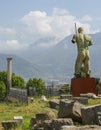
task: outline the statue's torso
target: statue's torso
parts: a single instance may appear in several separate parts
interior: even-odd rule
[[[78,34],[76,34],[75,37],[76,42],[78,50],[78,52],[80,52],[88,50],[88,47],[91,43],[91,39],[88,35],[80,33]]]

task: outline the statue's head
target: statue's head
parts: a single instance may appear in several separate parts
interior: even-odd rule
[[[78,33],[82,33],[84,31],[82,27],[79,27],[78,29]]]

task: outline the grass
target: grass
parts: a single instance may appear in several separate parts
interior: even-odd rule
[[[41,102],[39,98],[35,99],[35,102],[31,103],[30,103],[27,105],[19,103],[15,102],[17,103],[12,102],[14,103],[5,104],[7,103],[0,103],[0,122],[8,120],[12,120],[14,116],[23,116],[23,121],[21,125],[17,128],[15,129],[18,130],[30,130],[30,121],[31,117],[33,117],[38,113],[44,113],[49,111],[52,110],[48,108],[48,103],[44,102]],[[2,130],[1,126],[0,125],[0,130]],[[55,113],[57,112],[55,111],[54,111]]]
[[[87,106],[98,105],[96,104],[101,104],[101,99],[89,99],[88,102]]]
[[[31,117],[35,117],[36,114],[39,113],[47,112],[51,110],[52,111],[57,115],[57,111],[53,110],[49,108],[49,104],[45,102],[41,102],[39,98],[37,98],[36,97],[35,102],[27,104],[29,105],[22,104],[16,101],[8,104],[6,103],[0,103],[0,123],[3,121],[10,120],[12,120],[14,116],[23,116],[23,121],[21,125],[16,128],[16,130],[30,130],[30,121]],[[89,99],[89,101],[87,102],[89,102],[87,106],[95,105],[100,104],[101,104],[101,99]],[[3,130],[1,126],[0,124],[0,129],[1,130]]]

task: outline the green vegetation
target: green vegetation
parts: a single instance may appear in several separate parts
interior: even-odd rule
[[[4,100],[7,94],[7,72],[5,71],[0,71],[0,101]],[[12,87],[23,88],[25,88],[25,82],[23,78],[19,76],[17,76],[17,75],[13,73],[12,76]]]
[[[45,82],[40,78],[32,78],[34,79],[31,78],[28,80],[26,84],[25,83],[24,79],[22,77],[15,75],[17,74],[12,73],[12,87],[17,88],[23,89],[26,88],[28,89],[30,87],[34,87],[35,88],[36,96],[44,95],[45,91],[45,86],[46,88]],[[7,92],[6,87],[7,89],[7,72],[5,71],[0,71],[0,82],[1,80],[0,85],[1,90],[0,95],[0,101],[4,99],[4,97],[6,97]]]
[[[29,105],[27,107],[27,105],[16,102],[16,99],[14,103],[14,99],[13,98],[13,103],[5,104],[7,103],[0,103],[0,122],[8,120],[12,120],[14,116],[23,116],[23,121],[21,125],[16,128],[16,130],[30,130],[30,121],[31,117],[33,117],[38,113],[45,113],[49,111],[52,111],[56,113],[55,109],[54,111],[48,108],[48,103],[46,102],[39,101],[41,100],[38,98],[34,100],[36,101],[32,103],[27,104]],[[1,128],[0,126],[0,130],[2,130]]]
[[[20,86],[20,88],[24,88],[25,86],[25,82],[23,78],[19,76],[17,76],[17,75],[13,73],[12,76],[12,87],[16,87]],[[7,72],[5,71],[0,71],[0,81],[2,81],[7,87]]]
[[[12,76],[12,87],[21,88],[21,89],[25,88],[25,82],[23,78],[19,76],[17,76],[17,75],[13,73]]]
[[[88,102],[87,106],[95,105],[100,104],[101,104],[101,99],[89,99]]]
[[[46,113],[50,111],[54,111],[57,116],[57,111],[55,110],[53,110],[48,107],[50,105],[46,102],[44,102],[40,101],[40,98],[36,98],[35,97],[35,101],[33,103],[29,103],[28,105],[23,104],[19,102],[15,99],[10,100],[10,102],[0,102],[0,123],[3,121],[10,120],[12,120],[14,116],[21,116],[23,117],[23,121],[22,124],[17,127],[16,130],[30,130],[30,121],[31,117],[36,117],[34,116],[38,113]],[[44,94],[46,92],[44,92],[46,85],[45,87],[45,82],[40,78],[30,78],[26,84],[25,83],[24,79],[22,77],[18,76],[17,75],[13,73],[12,76],[12,87],[21,88],[23,88],[22,89],[27,87],[27,90],[30,87],[34,87],[36,91],[36,97],[38,96],[38,97]],[[6,94],[7,78],[7,72],[3,71],[4,72],[0,72],[0,101],[4,101],[2,100],[4,99]],[[59,91],[59,94],[69,94],[70,92],[70,86],[68,84],[64,84]],[[101,99],[89,99],[89,102],[87,106],[95,105],[100,104],[101,104]],[[101,83],[99,78],[97,79],[96,77],[96,83],[99,93],[100,95],[101,93]],[[0,126],[0,130],[2,130],[1,125],[1,123]],[[51,97],[54,98],[59,98],[57,97]]]
[[[27,88],[31,87],[35,88],[36,92],[36,95],[39,96],[44,94],[46,92],[44,91],[46,86],[44,81],[40,78],[32,78],[34,79],[30,78],[27,83],[27,85],[26,83]]]
[[[70,85],[68,84],[64,84],[59,90],[59,94],[70,94]]]
[[[36,97],[35,102],[31,103],[28,104],[28,106],[24,104],[22,104],[16,101],[16,99],[14,102],[14,99],[12,100],[13,102],[8,104],[4,103],[0,103],[0,122],[8,120],[12,120],[14,116],[23,116],[23,120],[22,124],[17,127],[16,130],[30,130],[30,121],[31,117],[36,117],[34,116],[38,113],[45,113],[51,111],[53,111],[57,116],[57,111],[49,108],[49,106],[48,102],[43,102],[39,100],[41,99],[37,98]],[[86,106],[101,104],[101,99],[89,99],[89,104]],[[0,130],[2,130],[1,128],[0,126]],[[53,97],[56,98],[58,97]]]
[[[101,94],[101,85],[100,78],[96,78],[96,86],[98,90],[98,93]]]
[[[4,99],[6,95],[6,87],[3,81],[0,81],[0,101],[4,100]]]

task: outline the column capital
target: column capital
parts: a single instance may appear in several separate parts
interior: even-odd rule
[[[7,60],[12,60],[12,57],[8,57]]]

